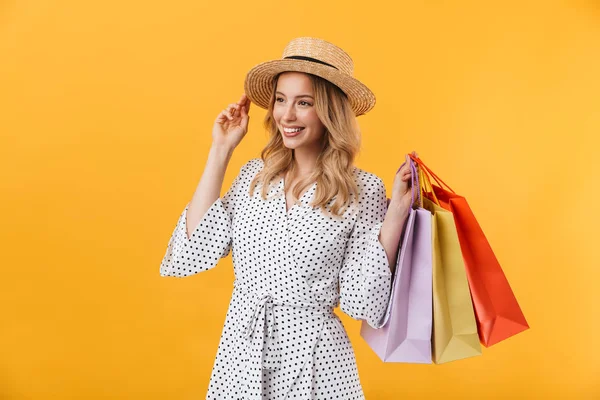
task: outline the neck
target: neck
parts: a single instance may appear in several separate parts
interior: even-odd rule
[[[318,157],[321,150],[319,149],[312,149],[300,148],[293,150],[293,156],[295,167],[296,172],[296,176],[302,177],[309,175],[314,172],[317,162]]]

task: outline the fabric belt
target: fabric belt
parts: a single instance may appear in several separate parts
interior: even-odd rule
[[[275,336],[276,316],[274,308],[276,307],[288,309],[292,312],[301,314],[306,312],[306,315],[320,315],[326,318],[335,318],[333,306],[316,303],[311,303],[287,299],[285,300],[276,298],[267,291],[250,291],[237,282],[233,284],[237,289],[242,291],[252,302],[250,305],[251,309],[251,314],[248,320],[242,322],[242,335],[244,339],[250,341],[250,360],[256,365],[266,369],[277,369],[281,363],[281,347]]]
[[[260,291],[250,290],[237,281],[234,282],[235,290],[241,291],[240,295],[245,303],[244,306],[250,307],[249,317],[244,321],[239,329],[241,334],[248,345],[248,352],[244,358],[246,365],[242,374],[238,377],[240,386],[247,391],[245,399],[252,400],[263,400],[262,390],[263,370],[271,370],[277,379],[269,390],[278,392],[285,398],[293,385],[302,372],[306,361],[313,356],[314,349],[319,339],[327,318],[337,318],[333,311],[334,306],[297,300],[289,296],[278,298],[269,291]],[[290,317],[298,321],[293,326],[283,325],[278,325],[276,316],[283,313],[289,313]],[[282,360],[282,354],[286,354],[286,358]],[[283,349],[283,345],[292,347]],[[284,374],[286,379],[281,378]],[[298,342],[293,341],[298,338]]]

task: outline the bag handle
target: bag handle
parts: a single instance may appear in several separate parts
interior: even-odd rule
[[[418,169],[421,182],[421,186],[424,192],[425,191],[430,191],[432,198],[431,200],[437,205],[440,206],[440,203],[436,195],[430,180],[430,178],[428,174],[424,168],[420,168]]]
[[[423,201],[422,194],[420,186],[420,181],[417,167],[413,160],[409,158],[411,169],[411,175],[412,179],[411,184],[411,190],[414,196],[415,190],[417,194],[417,201],[419,207],[423,208]],[[414,204],[414,202],[410,205]]]
[[[419,178],[417,168],[415,163],[412,159],[407,157],[405,162],[400,166],[396,173],[398,173],[406,164],[407,161],[411,170],[411,208],[415,204],[415,200],[417,201],[419,206],[422,207],[422,197]],[[416,200],[415,197],[415,192],[416,194]]]
[[[427,171],[428,174],[432,177],[441,188],[445,187],[453,193],[456,193],[453,189],[440,178],[428,167],[425,164],[420,158],[409,155],[409,156],[414,162]],[[433,193],[433,189],[432,187],[432,191]]]

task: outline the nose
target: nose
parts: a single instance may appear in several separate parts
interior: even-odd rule
[[[295,108],[293,103],[290,103],[285,109],[285,111],[283,115],[283,120],[286,121],[291,121],[295,120]]]

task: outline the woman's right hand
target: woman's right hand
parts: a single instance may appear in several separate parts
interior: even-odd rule
[[[212,133],[213,145],[224,146],[233,149],[239,144],[247,132],[249,119],[249,111],[251,103],[250,99],[244,94],[243,94],[238,102],[230,104],[217,117],[214,124]]]

